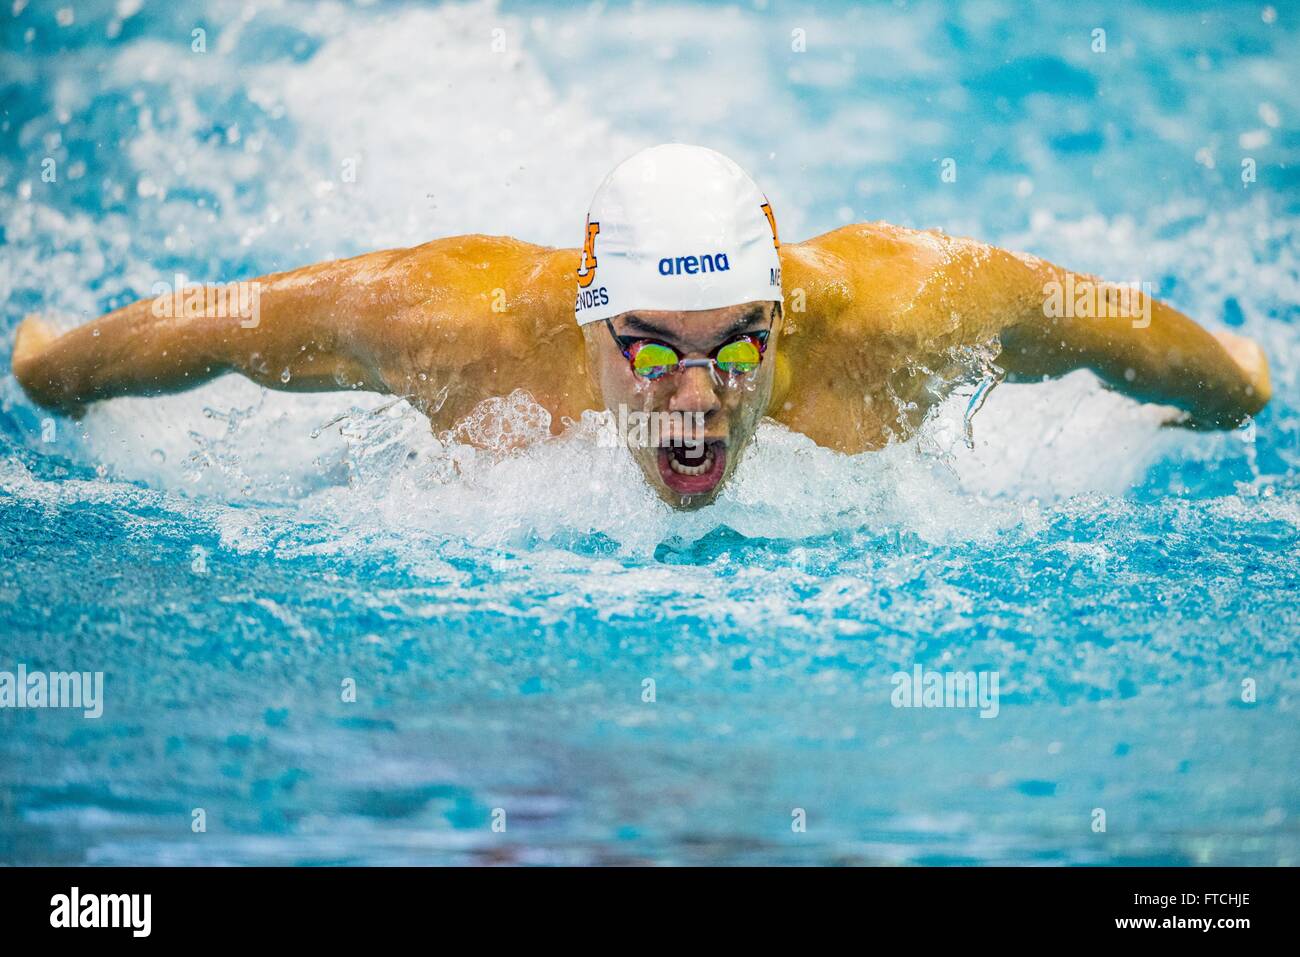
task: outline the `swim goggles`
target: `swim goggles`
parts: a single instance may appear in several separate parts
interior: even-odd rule
[[[721,381],[721,373],[729,377],[740,376],[753,372],[761,362],[771,330],[771,323],[766,331],[738,336],[722,344],[707,358],[683,359],[673,347],[656,340],[632,336],[621,336],[617,334],[610,319],[606,318],[605,323],[621,352],[628,360],[635,374],[651,381],[683,369],[694,367],[707,367],[715,381]]]

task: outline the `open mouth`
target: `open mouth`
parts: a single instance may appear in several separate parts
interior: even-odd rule
[[[685,446],[660,448],[658,452],[659,472],[664,483],[673,491],[683,495],[701,494],[712,490],[722,478],[726,461],[726,445],[721,441]]]

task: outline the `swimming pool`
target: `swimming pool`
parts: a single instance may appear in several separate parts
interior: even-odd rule
[[[0,863],[743,863],[1294,864],[1300,856],[1296,651],[1300,615],[1300,396],[1297,391],[1300,37],[1293,10],[1240,3],[1200,15],[1163,3],[1117,16],[1085,2],[1058,9],[971,0],[958,5],[745,4],[727,8],[595,6],[573,14],[548,5],[280,4],[38,4],[1,15],[0,226],[5,368],[14,326],[33,309],[76,323],[145,295],[174,275],[226,280],[459,232],[490,232],[574,247],[591,192],[612,163],[649,143],[678,138],[731,154],[766,188],[791,241],[858,219],[943,227],[1122,280],[1144,280],[1193,317],[1258,338],[1273,360],[1275,398],[1253,427],[1222,435],[1175,432],[1081,373],[1044,386],[997,386],[965,435],[966,388],[910,444],[847,458],[769,423],[718,504],[694,514],[670,514],[619,450],[600,447],[596,416],[521,454],[439,443],[413,409],[373,395],[279,395],[229,377],[182,396],[101,403],[79,421],[47,418],[6,374],[0,393],[0,669],[104,671],[104,713],[0,708]],[[894,675],[923,671],[998,673],[997,717],[969,708],[896,708]],[[516,423],[537,422],[525,398],[512,397],[492,413]]]

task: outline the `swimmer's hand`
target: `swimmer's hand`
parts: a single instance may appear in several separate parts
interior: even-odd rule
[[[28,368],[31,361],[41,354],[48,345],[58,337],[58,333],[35,312],[26,316],[17,328],[12,359],[12,364],[16,374],[20,366]]]
[[[1225,331],[1217,331],[1211,333],[1240,371],[1246,381],[1252,403],[1257,413],[1271,399],[1272,391],[1270,374],[1267,358],[1261,347],[1254,340]],[[1249,420],[1245,417],[1239,417],[1227,422],[1222,416],[1202,417],[1170,407],[1162,425],[1200,431],[1216,430],[1239,427]]]
[[[1250,381],[1256,399],[1261,407],[1271,399],[1272,391],[1268,362],[1265,354],[1259,344],[1249,338],[1225,331],[1212,333],[1232,359],[1239,366]]]
[[[48,360],[51,345],[61,336],[49,323],[34,313],[26,316],[17,328],[11,362],[12,372],[30,398],[39,405],[73,415],[80,413],[84,407],[58,386]]]

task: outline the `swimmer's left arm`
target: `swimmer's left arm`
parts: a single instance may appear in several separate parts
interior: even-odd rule
[[[1079,368],[1089,368],[1112,388],[1141,401],[1174,406],[1184,414],[1177,424],[1193,428],[1222,429],[1235,427],[1262,409],[1272,395],[1268,364],[1262,350],[1253,341],[1228,333],[1213,334],[1182,313],[1141,290],[1070,272],[1040,260],[982,246],[973,291],[997,310],[990,320],[1003,346],[998,362],[1015,381],[1062,375]]]

